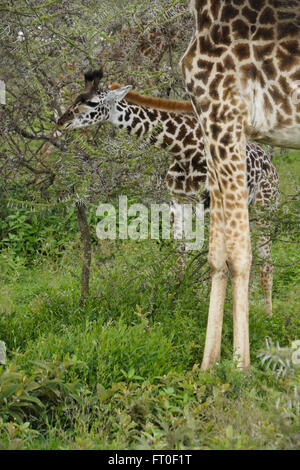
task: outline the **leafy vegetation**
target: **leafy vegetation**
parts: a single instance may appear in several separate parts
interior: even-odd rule
[[[7,86],[7,105],[0,108],[0,155],[0,340],[6,343],[8,361],[0,366],[0,447],[8,449],[297,449],[300,439],[298,342],[300,335],[300,293],[299,152],[289,150],[283,155],[277,150],[274,159],[280,178],[281,200],[278,212],[272,215],[274,275],[274,316],[266,318],[263,295],[259,283],[259,267],[256,257],[250,303],[251,373],[246,375],[237,369],[232,361],[232,296],[229,288],[226,300],[221,361],[206,373],[200,371],[208,312],[209,273],[206,261],[207,241],[201,252],[190,254],[185,278],[179,285],[173,273],[177,255],[171,241],[98,240],[96,236],[96,209],[99,202],[116,203],[119,195],[126,194],[130,202],[161,202],[167,199],[163,178],[168,162],[167,154],[106,126],[56,136],[55,118],[82,87],[82,72],[104,63],[107,84],[113,81],[132,84],[136,89],[159,96],[184,98],[184,90],[177,64],[190,38],[181,32],[192,30],[192,21],[186,9],[186,2],[181,0],[87,1],[47,1],[36,2],[3,0],[0,7],[3,24],[7,26],[1,38],[0,61]],[[92,245],[89,292],[81,302],[82,243],[78,226],[78,203],[84,203]]]
[[[6,448],[73,449],[142,449],[192,448],[211,449],[296,449],[299,441],[299,370],[291,361],[293,349],[284,351],[290,361],[290,373],[277,375],[279,368],[272,350],[266,348],[265,339],[269,337],[280,343],[281,349],[289,347],[299,331],[299,264],[286,265],[285,255],[292,256],[290,249],[274,240],[274,253],[278,266],[275,270],[274,316],[270,320],[265,317],[263,297],[256,277],[252,288],[250,325],[251,333],[252,371],[248,376],[237,370],[232,361],[232,322],[230,297],[226,303],[222,360],[212,371],[204,373],[199,370],[203,349],[207,316],[209,281],[198,281],[189,271],[179,288],[172,274],[175,257],[169,247],[152,242],[116,241],[101,242],[94,246],[90,295],[84,305],[79,305],[80,267],[76,262],[77,248],[71,243],[57,259],[55,252],[42,256],[39,263],[27,265],[11,251],[3,250],[1,261],[6,268],[0,291],[2,317],[0,335],[7,345],[8,363],[1,371],[1,430],[2,447]],[[285,284],[284,293],[276,287]]]

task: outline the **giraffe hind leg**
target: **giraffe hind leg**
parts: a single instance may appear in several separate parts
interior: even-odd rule
[[[272,242],[269,235],[265,233],[261,233],[258,240],[258,257],[261,263],[260,276],[260,280],[265,299],[267,317],[272,317],[272,299],[273,277],[273,271],[274,269],[272,264],[271,255]],[[260,203],[263,209],[268,211],[271,207],[276,210],[279,200],[278,179],[276,173],[272,179],[267,174],[260,185],[260,190],[256,198],[255,204]],[[268,229],[271,225],[270,221],[263,219],[263,213],[259,219],[258,219],[256,224],[259,229]]]
[[[181,243],[177,244],[176,242],[176,247],[177,255],[175,267],[175,278],[177,283],[180,284],[182,281],[184,277],[186,269],[187,261],[187,254],[185,244],[181,242]]]
[[[178,201],[173,197],[171,201],[170,218],[173,227],[174,235],[174,241],[176,252],[175,275],[175,279],[178,284],[180,284],[184,277],[186,268],[187,260],[187,255],[185,242],[181,241],[183,237],[183,218],[182,207]]]
[[[272,298],[273,276],[273,267],[270,256],[272,242],[271,242],[269,237],[263,236],[259,236],[259,242],[258,253],[259,257],[262,262],[260,273],[260,280],[262,289],[264,293],[266,308],[266,312],[268,317],[272,317]]]

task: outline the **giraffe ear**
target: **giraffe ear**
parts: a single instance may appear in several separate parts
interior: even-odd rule
[[[107,94],[104,99],[104,102],[109,103],[117,102],[122,100],[132,88],[132,86],[131,85],[127,85],[129,86],[122,87],[115,90],[110,90]]]

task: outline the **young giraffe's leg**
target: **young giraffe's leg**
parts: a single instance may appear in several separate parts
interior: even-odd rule
[[[177,257],[175,267],[175,276],[176,280],[180,283],[184,276],[186,267],[187,259],[186,244],[182,241],[183,235],[183,220],[182,205],[178,203],[176,199],[172,198],[171,202],[170,217],[173,227],[174,239],[177,252]]]
[[[274,269],[272,264],[271,255],[272,242],[269,235],[263,233],[259,236],[258,243],[258,257],[262,263],[260,271],[260,280],[262,289],[264,293],[266,306],[266,313],[270,318],[272,315],[272,298],[273,276],[273,271]],[[261,205],[266,210],[277,207],[279,200],[278,180],[276,175],[276,180],[271,180],[266,174],[266,179],[260,183],[260,187],[255,199],[255,203]],[[270,222],[264,219],[262,215],[256,222],[257,227],[262,229],[270,227]]]
[[[260,271],[260,280],[262,289],[264,293],[266,306],[266,312],[269,317],[273,316],[272,315],[272,298],[273,276],[273,266],[271,260],[271,251],[272,243],[269,236],[260,235],[258,242],[258,256],[262,263]],[[258,222],[257,225],[264,226]]]
[[[249,295],[250,297],[251,288],[254,280],[255,272],[255,266],[256,262],[255,257],[255,253],[252,253],[252,261],[250,269],[249,282]]]
[[[262,289],[264,294],[266,307],[266,312],[269,317],[273,316],[272,315],[272,297],[273,275],[273,267],[271,259],[271,253],[272,243],[269,236],[262,234],[260,234],[258,238],[257,245],[258,258],[261,266],[260,269],[260,281]],[[252,283],[254,278],[256,261],[254,259],[250,270],[249,289],[249,294],[250,292]],[[259,218],[253,226],[259,229],[262,227],[265,228],[269,227],[269,223]]]

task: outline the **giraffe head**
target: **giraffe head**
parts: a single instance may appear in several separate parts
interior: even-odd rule
[[[65,129],[70,130],[85,127],[108,120],[113,114],[117,103],[122,100],[131,89],[131,86],[127,86],[114,90],[106,90],[100,89],[99,84],[103,74],[101,70],[87,72],[85,75],[85,89],[82,93],[78,95],[74,102],[58,120],[58,128],[61,130]]]

